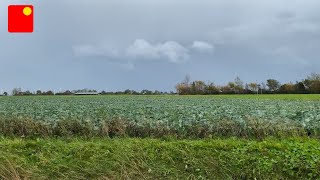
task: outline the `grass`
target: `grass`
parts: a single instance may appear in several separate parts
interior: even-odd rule
[[[47,123],[30,119],[0,119],[0,179],[10,180],[29,179],[316,179],[320,177],[320,152],[319,129],[312,132],[298,124],[290,121],[264,121],[248,117],[245,127],[238,123],[224,118],[209,128],[200,124],[193,124],[183,127],[180,132],[161,125],[157,126],[142,125],[138,126],[125,119],[110,119],[94,128],[93,124],[69,120],[62,120],[53,126]],[[320,95],[217,95],[215,96],[187,96],[193,98],[228,98],[284,100],[294,101],[299,100],[320,100]],[[91,96],[85,98],[101,98],[101,96]],[[12,99],[21,97],[0,97]],[[161,98],[165,96],[151,96],[155,98]],[[53,96],[58,99],[64,96]],[[174,99],[180,96],[169,96]]]
[[[270,121],[251,118],[246,118],[246,126],[244,126],[240,123],[232,120],[217,120],[212,127],[196,122],[192,124],[183,126],[180,129],[167,127],[166,124],[158,124],[154,126],[150,126],[148,123],[144,124],[136,124],[129,120],[118,118],[102,122],[99,126],[95,126],[93,121],[89,121],[85,123],[74,120],[60,120],[54,125],[45,122],[28,119],[0,119],[0,135],[8,137],[24,137],[28,138],[43,137],[75,137],[79,136],[87,138],[98,137],[108,137],[112,138],[117,137],[135,137],[144,138],[148,137],[155,138],[160,138],[168,136],[172,136],[181,139],[196,139],[216,137],[233,137],[263,139],[271,136],[281,138],[301,136],[302,137],[311,136],[309,137],[319,138],[320,134],[319,130],[309,130],[294,121]]]
[[[153,139],[123,138],[119,139],[97,138],[84,140],[80,138],[52,138],[40,139],[0,138],[0,179],[7,179],[214,179],[307,179],[314,179],[320,176],[320,142],[314,139],[302,138],[273,139],[269,138],[262,141],[239,139],[235,138],[192,140],[180,140],[167,138],[159,139]]]

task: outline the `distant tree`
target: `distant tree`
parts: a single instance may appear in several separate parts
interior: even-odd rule
[[[244,82],[239,78],[241,77],[237,76],[234,81],[234,86],[235,84],[234,88],[236,93],[242,93],[244,89]]]
[[[74,93],[69,90],[67,90],[63,92],[56,93],[56,95],[73,95]]]
[[[310,92],[311,93],[320,93],[320,74],[314,73],[313,73],[307,77],[303,82],[304,86],[305,84],[306,91]]]
[[[245,86],[245,93],[248,94],[248,93],[252,93],[250,89],[249,84],[246,83]]]
[[[48,91],[43,93],[43,95],[54,95],[54,92],[50,90]]]
[[[28,90],[24,92],[22,92],[22,95],[28,96],[29,95],[33,95],[33,93]]]
[[[265,93],[267,91],[267,87],[265,83],[262,82],[260,86],[261,93]]]
[[[195,81],[191,82],[190,79],[190,75],[186,75],[184,79],[181,83],[178,83],[175,87],[176,90],[178,94],[182,95],[193,94],[206,94],[206,86],[207,86],[204,81]]]
[[[191,75],[187,74],[184,79],[182,83],[186,85],[187,86],[189,86],[191,77],[189,76]]]
[[[12,95],[14,96],[21,95],[21,91],[22,93],[21,88],[14,88],[12,91]]]
[[[218,94],[219,92],[218,86],[217,88],[214,83],[208,83],[208,85],[206,87],[206,94]]]
[[[129,89],[128,89],[124,91],[124,94],[132,94],[132,91]]]
[[[229,93],[235,93],[236,91],[236,84],[233,82],[229,82],[226,88],[226,90],[228,86],[229,90]]]
[[[254,82],[250,83],[247,85],[247,88],[252,92],[256,92],[254,93],[258,92],[259,88],[258,89],[258,84],[256,83],[252,83]]]
[[[229,84],[225,86],[221,86],[220,88],[220,92],[223,94],[234,94],[234,89],[231,87],[233,87],[233,83],[227,83]]]
[[[311,90],[310,88],[311,93],[320,94],[320,81],[316,81],[312,83]]]
[[[184,93],[182,94],[190,94],[191,93],[191,89],[190,84],[191,78],[189,74],[187,74],[182,82],[183,88]]]
[[[307,92],[306,88],[303,82],[296,82],[295,86],[294,84],[295,88],[295,93],[302,94],[308,93]]]
[[[133,90],[130,92],[134,95],[139,95],[139,92],[138,92],[134,90]]]
[[[284,84],[280,87],[279,92],[282,93],[287,94],[291,94],[295,93],[295,85],[291,83],[288,83]]]
[[[157,90],[155,90],[153,94],[155,95],[159,95],[163,93]]]
[[[191,94],[205,94],[205,90],[206,86],[205,82],[201,81],[193,81],[191,84]]]
[[[280,88],[280,84],[277,80],[273,79],[268,79],[267,82],[267,84],[266,84],[271,92],[275,92]]]
[[[73,94],[70,90],[66,90],[64,93],[64,95],[72,95]]]
[[[312,74],[307,77],[307,78],[311,80],[312,81],[320,81],[320,74],[316,73],[310,73]]]
[[[4,96],[8,96],[8,93],[6,92],[3,93]]]
[[[186,84],[182,83],[178,83],[175,87],[176,90],[179,95],[185,95],[189,94],[189,88]]]
[[[103,95],[107,94],[107,92],[103,90],[103,91],[100,92],[101,95]]]
[[[42,91],[41,90],[37,90],[36,93],[36,95],[41,95],[42,93]]]
[[[141,93],[143,95],[152,95],[152,91],[148,90],[142,90]]]

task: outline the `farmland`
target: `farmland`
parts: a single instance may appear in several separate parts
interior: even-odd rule
[[[201,138],[215,136],[230,136],[262,138],[269,135],[280,136],[302,135],[307,133],[313,136],[318,136],[320,129],[320,95],[288,95],[238,96],[233,96],[93,96],[66,96],[48,97],[44,96],[36,97],[2,97],[0,107],[1,131],[4,135],[33,136],[67,136],[72,135],[95,136],[120,136],[143,137],[159,137],[170,135],[181,137]]]
[[[320,175],[320,145],[319,141],[320,131],[320,95],[236,95],[202,96],[117,96],[44,96],[0,97],[0,179],[141,179],[213,179],[284,179],[317,179]]]

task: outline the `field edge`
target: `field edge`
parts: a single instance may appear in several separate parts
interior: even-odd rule
[[[261,141],[236,138],[190,140],[164,139],[166,140],[147,138],[143,139],[137,138],[93,138],[89,139],[75,138],[44,138],[30,139],[1,137],[0,142],[0,177],[10,179],[44,179],[48,178],[67,179],[170,179],[209,179],[214,177],[218,179],[248,179],[252,178],[263,179],[285,179],[308,178],[312,179],[320,176],[320,143],[317,139],[307,138],[288,138],[282,139],[268,138]]]

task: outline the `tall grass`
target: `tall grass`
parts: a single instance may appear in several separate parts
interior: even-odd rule
[[[12,137],[71,137],[75,136],[92,137],[140,137],[144,138],[149,137],[159,138],[168,136],[172,136],[178,138],[196,138],[219,137],[233,137],[252,138],[263,139],[270,136],[279,137],[308,136],[318,137],[319,133],[318,130],[310,131],[295,121],[280,121],[282,120],[271,121],[255,119],[251,117],[247,117],[244,123],[226,119],[217,121],[211,124],[201,124],[196,122],[178,127],[172,127],[167,124],[160,124],[162,123],[152,124],[146,123],[142,124],[138,124],[133,121],[121,118],[103,121],[98,125],[91,122],[82,122],[75,120],[61,120],[50,124],[29,119],[0,119],[0,135]]]
[[[20,180],[27,179],[28,177],[28,175],[23,168],[17,165],[12,163],[10,160],[6,159],[5,161],[0,162],[0,179],[5,180]]]
[[[82,138],[39,138],[35,139],[7,138],[0,138],[0,179],[124,179],[317,179],[320,175],[320,161],[319,140],[307,138],[292,138],[276,139],[268,138],[262,141],[240,139],[236,138],[189,140],[165,139],[115,138],[96,138],[83,140]]]

